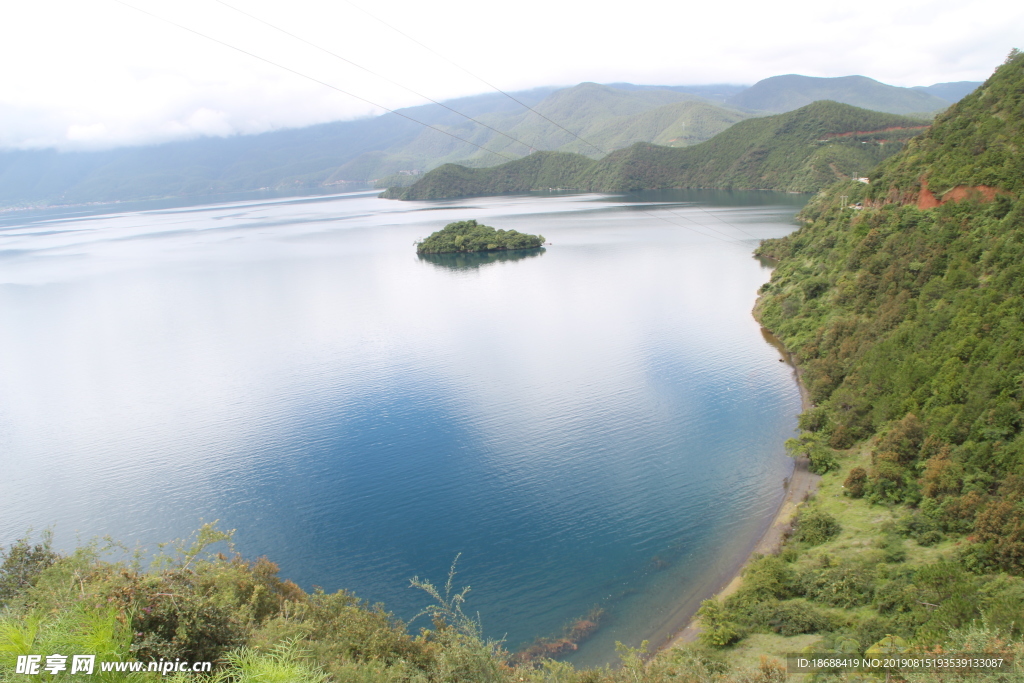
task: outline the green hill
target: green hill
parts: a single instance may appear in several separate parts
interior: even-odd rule
[[[938,111],[949,106],[950,101],[920,90],[887,85],[863,76],[851,76],[831,78],[821,78],[791,74],[767,78],[728,99],[727,103],[732,106],[752,110],[774,112],[788,112],[819,100],[831,100],[871,110],[905,115]]]
[[[413,141],[388,148],[384,152],[365,155],[338,171],[337,178],[369,180],[386,177],[404,169],[428,170],[450,162],[472,167],[487,167],[504,162],[505,156],[521,156],[536,150],[570,152],[598,158],[610,151],[641,142],[657,142],[675,146],[686,146],[702,142],[751,115],[704,101],[693,95],[668,89],[644,89],[624,90],[591,82],[554,92],[533,108],[545,118],[528,111],[498,116],[481,116],[480,120],[511,137],[506,137],[466,121],[442,127],[447,131],[484,147],[489,151],[475,149],[435,130],[423,130]]]
[[[391,199],[441,199],[457,197],[520,193],[535,190],[576,189],[580,177],[598,163],[582,155],[558,152],[536,152],[526,157],[491,168],[474,169],[455,164],[447,164],[428,173],[409,188],[392,187],[379,196]]]
[[[869,111],[833,102],[817,102],[790,113],[748,120],[737,124],[709,141],[686,149],[674,150],[641,144],[613,154],[602,160],[580,184],[587,189],[609,191],[679,187],[736,189],[763,189],[793,191],[814,191],[839,179],[864,172],[898,150],[906,139],[923,131],[925,124],[915,119]]]
[[[923,121],[861,109],[833,102],[818,102],[791,113],[741,121],[708,141],[682,150],[640,143],[590,164],[583,158],[555,154],[535,155],[487,169],[470,169],[450,165],[431,171],[407,189],[394,188],[381,196],[404,199],[433,199],[557,188],[609,192],[677,187],[801,191],[815,191],[836,180],[864,172],[897,151],[908,138],[925,130]]]
[[[973,624],[983,624],[990,633],[1020,634],[1024,602],[1024,318],[1024,54],[1015,51],[986,83],[938,117],[933,127],[870,173],[870,185],[845,181],[821,193],[802,211],[803,228],[785,238],[765,241],[757,253],[779,261],[756,309],[763,324],[780,338],[796,359],[814,406],[800,417],[803,434],[789,445],[825,475],[822,492],[805,516],[828,523],[829,533],[796,545],[782,561],[774,558],[759,565],[762,580],[779,579],[766,591],[742,590],[714,616],[733,633],[771,630],[770,615],[803,614],[798,632],[819,633],[826,649],[852,638],[863,644],[890,633],[920,647]]]

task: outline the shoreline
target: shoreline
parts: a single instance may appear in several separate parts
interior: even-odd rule
[[[704,595],[702,600],[711,599],[723,600],[737,591],[742,582],[742,574],[755,555],[777,554],[785,540],[792,531],[792,524],[800,507],[816,490],[822,476],[810,472],[808,458],[795,458],[793,473],[784,484],[786,491],[769,525],[752,544],[749,550],[726,574],[726,578],[720,582],[714,590]],[[778,338],[762,326],[761,332],[766,341],[778,350],[784,362],[793,370],[793,376],[800,393],[802,411],[812,407],[807,389],[802,380],[802,373],[790,353]],[[696,640],[700,632],[699,619],[695,616],[700,603],[696,607],[692,607],[688,622],[684,628],[670,636],[656,648],[652,656],[659,653]]]

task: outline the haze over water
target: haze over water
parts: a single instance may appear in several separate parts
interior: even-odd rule
[[[572,659],[592,665],[614,660],[614,642],[661,638],[679,625],[680,606],[711,588],[747,551],[781,498],[792,465],[781,444],[794,433],[801,401],[790,370],[764,338],[749,312],[769,270],[750,255],[758,239],[787,234],[803,198],[765,193],[663,192],[624,197],[574,196],[481,198],[441,203],[392,202],[364,194],[181,207],[8,213],[0,222],[0,544],[53,524],[60,547],[102,534],[149,545],[187,535],[204,519],[235,529],[239,549],[248,557],[266,555],[303,588],[348,589],[408,619],[430,600],[407,586],[412,575],[443,583],[454,556],[461,553],[455,585],[472,585],[467,608],[481,615],[486,633],[513,649],[538,636],[553,634],[597,605],[607,610],[603,627]],[[553,244],[521,258],[420,260],[412,243],[453,220],[472,219],[497,227],[542,234]]]

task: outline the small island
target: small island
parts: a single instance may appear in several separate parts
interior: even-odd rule
[[[480,224],[473,220],[452,222],[417,244],[417,254],[462,253],[530,249],[540,248],[544,241],[544,236],[527,234],[512,230],[500,230]]]

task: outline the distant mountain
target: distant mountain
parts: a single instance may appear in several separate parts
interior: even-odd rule
[[[952,104],[958,101],[978,88],[983,82],[965,81],[940,83],[929,86],[916,86],[912,89],[925,92],[948,101]]]
[[[391,176],[401,169],[429,169],[446,163],[455,162],[474,167],[493,166],[511,156],[517,157],[538,150],[572,152],[598,158],[614,150],[642,141],[684,146],[707,140],[734,123],[752,115],[708,102],[693,95],[666,88],[642,88],[624,89],[593,83],[585,83],[554,92],[534,107],[535,112],[521,110],[514,114],[481,116],[479,120],[505,133],[508,137],[466,121],[443,127],[447,131],[484,147],[487,151],[472,148],[438,131],[423,129],[413,142],[387,149],[385,154],[370,153],[339,170],[338,178],[366,180]]]
[[[612,83],[607,86],[623,90],[660,89],[695,95],[709,101],[723,103],[731,97],[748,88],[748,85],[723,84],[697,85],[687,86],[636,85],[627,83]]]
[[[399,199],[433,199],[557,188],[609,192],[680,187],[691,188],[757,189],[814,192],[836,180],[864,173],[895,152],[911,137],[926,130],[927,126],[917,119],[865,110],[836,102],[821,101],[789,113],[746,120],[732,126],[709,141],[682,150],[640,143],[596,161],[581,156],[557,153],[536,154],[492,168],[473,169],[451,164],[432,170],[409,188],[389,190],[381,196]]]
[[[392,113],[378,117],[271,132],[259,135],[210,138],[92,152],[59,152],[55,150],[0,151],[0,206],[101,202],[158,197],[228,193],[266,188],[309,188],[340,180],[332,177],[340,165],[368,151],[400,147],[414,141],[423,128],[419,124]],[[448,105],[473,116],[485,112],[505,112],[523,108],[498,93],[451,100]],[[451,125],[458,116],[435,104],[398,110],[403,114],[434,126]],[[513,93],[517,98],[533,107],[554,91],[553,87]]]
[[[550,122],[499,93],[457,99],[443,103],[523,142],[517,142],[435,104],[398,110],[402,114],[439,128],[491,150],[486,152],[396,114],[256,135],[202,139],[97,152],[17,151],[0,152],[0,206],[82,203],[239,192],[266,188],[300,190],[369,182],[385,177],[413,180],[416,174],[451,161],[482,167],[537,150],[557,149],[596,156],[642,141],[685,147],[707,139],[750,115],[718,106],[677,89],[642,86],[626,89],[587,83],[570,88],[541,88],[512,94],[548,118]],[[582,142],[564,129],[572,131],[594,145]]]
[[[539,190],[565,189],[576,190],[581,189],[584,178],[588,176],[599,162],[583,155],[563,152],[537,152],[528,156],[490,168],[471,168],[456,164],[446,164],[429,172],[408,188],[391,187],[380,195],[385,198],[407,200],[424,200],[443,199],[472,196],[486,196],[510,193],[520,193]]]
[[[151,146],[130,147],[98,152],[12,151],[0,153],[0,205],[65,204],[227,193],[286,185],[297,188],[322,184],[342,159],[351,158],[367,150],[406,143],[414,139],[421,126],[393,115],[383,117],[267,133],[262,135],[209,138]]]
[[[921,90],[887,85],[863,76],[851,76],[831,78],[820,78],[792,74],[767,78],[726,100],[728,105],[751,110],[783,113],[794,110],[818,100],[831,100],[870,110],[899,114],[925,114],[947,108],[951,101]]]
[[[305,191],[367,183],[410,184],[427,171],[452,162],[475,168],[489,167],[540,150],[576,153],[595,159],[642,142],[667,147],[688,147],[708,140],[737,123],[766,112],[795,110],[815,99],[827,98],[885,112],[930,112],[948,105],[934,93],[954,98],[971,83],[944,83],[917,89],[892,87],[860,76],[828,79],[791,75],[766,79],[748,88],[736,85],[666,86],[585,83],[569,88],[548,87],[512,93],[535,114],[498,92],[403,109],[396,114],[247,136],[212,138],[94,152],[61,153],[54,150],[0,152],[0,206],[70,204],[232,193],[263,189]],[[475,147],[436,130],[426,129],[402,114],[479,145]],[[866,154],[843,151],[858,168]],[[469,121],[445,107],[465,113],[488,127]]]

